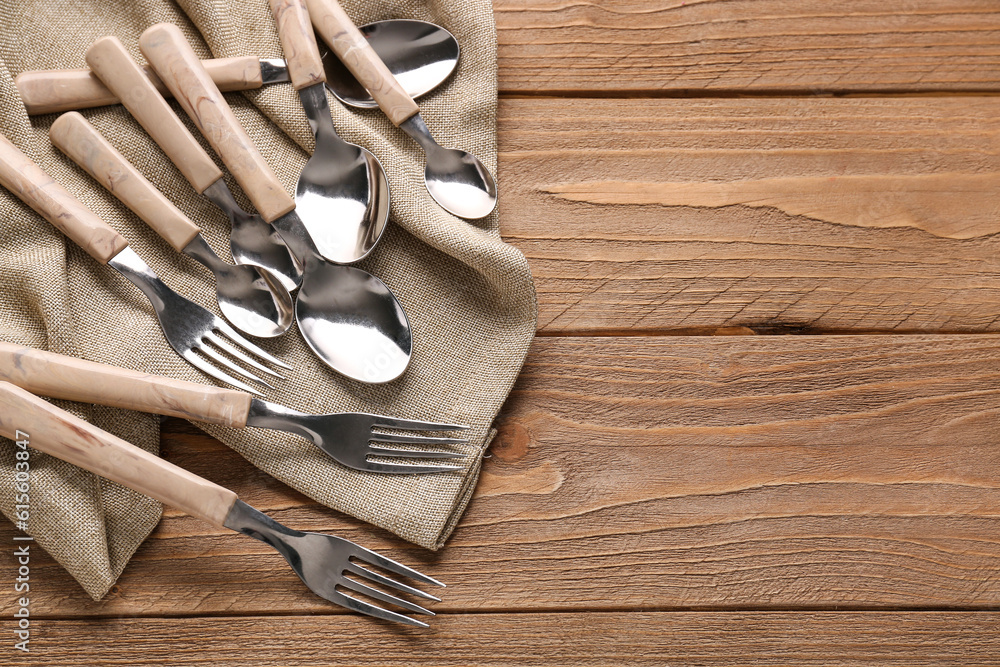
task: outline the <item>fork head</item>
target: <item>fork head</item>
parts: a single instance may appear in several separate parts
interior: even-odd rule
[[[306,585],[320,597],[349,609],[386,620],[421,627],[428,627],[427,623],[381,606],[375,602],[389,604],[411,613],[434,616],[432,611],[383,589],[388,589],[425,600],[440,601],[437,597],[369,568],[374,566],[393,574],[409,578],[420,583],[444,587],[442,583],[415,570],[342,538],[318,533],[293,531],[238,499],[226,519],[225,526],[271,545],[281,554]],[[372,583],[382,588],[372,587]]]
[[[217,367],[221,366],[240,377],[268,386],[267,382],[233,362],[234,358],[259,371],[278,378],[283,377],[250,356],[251,354],[272,364],[286,369],[290,367],[239,335],[219,317],[169,288],[131,248],[125,248],[107,263],[120,272],[146,295],[154,309],[166,339],[176,352],[194,366],[216,378],[250,393],[259,394],[258,390]]]
[[[436,448],[428,450],[428,446],[460,445],[469,443],[466,438],[424,436],[413,433],[386,433],[387,430],[445,432],[469,430],[467,426],[400,419],[363,413],[336,413],[320,415],[310,415],[254,398],[251,404],[246,426],[275,429],[296,434],[310,440],[330,456],[344,465],[357,470],[391,474],[410,474],[444,472],[464,469],[461,465],[382,461],[378,459],[437,460],[461,459],[467,456],[464,452]]]

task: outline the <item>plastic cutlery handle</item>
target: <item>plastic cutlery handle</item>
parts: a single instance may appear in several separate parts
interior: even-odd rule
[[[50,137],[54,145],[68,156],[151,227],[177,251],[181,251],[200,233],[200,229],[156,188],[87,121],[77,112],[70,112],[58,118],[50,129]]]
[[[0,183],[81,247],[96,260],[105,264],[128,245],[127,241],[116,231],[104,222],[45,172],[6,138],[0,135]]]
[[[98,107],[118,103],[121,99],[113,92],[89,69],[71,70],[36,70],[23,72],[15,78],[15,83],[28,114],[37,115]],[[205,60],[203,64],[218,87],[225,92],[257,89],[263,85],[260,59],[254,57],[247,57]],[[142,70],[161,94],[166,95],[170,93],[150,67],[146,66]]]
[[[245,427],[248,418],[252,397],[247,393],[144,373],[0,341],[0,380],[14,384],[35,394],[53,398],[120,408],[155,414],[177,417],[236,428]]]
[[[87,61],[91,68],[122,101],[124,105],[163,150],[199,194],[223,177],[223,173],[177,116],[146,74],[127,52],[123,44],[115,37],[104,37],[90,46],[86,54]]]
[[[293,210],[296,204],[261,155],[209,76],[179,29],[175,25],[163,23],[147,29],[140,38],[140,48],[157,73],[221,157],[263,218],[270,222]]]
[[[340,5],[336,0],[306,0],[310,16],[317,31],[357,79],[369,92],[393,123],[397,126],[419,112],[418,106],[396,79]]]
[[[30,447],[78,466],[184,511],[221,528],[238,497],[235,493],[189,472],[119,438],[9,383],[0,382],[0,435],[17,440],[27,438]]]
[[[279,36],[286,60],[293,87],[298,90],[326,81],[325,71],[304,0],[269,0],[270,7],[278,28]]]

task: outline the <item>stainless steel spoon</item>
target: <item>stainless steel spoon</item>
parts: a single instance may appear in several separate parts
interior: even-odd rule
[[[334,128],[325,88],[326,76],[304,0],[269,0],[289,69],[292,85],[297,91],[315,137],[315,150],[301,173],[296,189],[296,210],[320,253],[331,262],[349,264],[362,259],[374,248],[384,231],[388,219],[390,195],[385,172],[375,156],[365,149],[340,138]]]
[[[436,88],[451,75],[458,63],[460,48],[454,36],[442,27],[424,21],[401,19],[394,19],[368,24],[359,28],[376,52],[411,97],[418,98]],[[90,69],[40,70],[22,72],[14,79],[28,115],[50,114],[114,104],[121,100]],[[290,82],[287,62],[279,58],[259,59],[255,57],[204,60],[203,64],[220,90],[227,92],[257,89],[265,85]],[[324,44],[318,44],[327,76],[326,87],[345,105],[361,108],[377,108],[377,103]],[[143,67],[162,95],[170,93],[149,68]]]
[[[304,339],[317,356],[335,370],[356,380],[373,383],[387,382],[401,375],[408,365],[412,351],[411,331],[405,313],[391,291],[374,276],[354,267],[332,264],[323,258],[309,232],[296,214],[294,202],[252,142],[178,28],[170,24],[159,24],[148,29],[140,38],[140,49],[225,162],[255,205],[279,232],[304,268],[302,283],[296,302],[296,318]]]
[[[424,149],[426,156],[425,183],[430,194],[441,207],[459,217],[473,219],[484,217],[493,211],[497,202],[497,187],[492,174],[476,157],[465,151],[441,147],[434,139],[420,115],[418,106],[394,77],[336,0],[304,0],[307,4],[316,30],[361,83],[365,86],[392,122],[409,134]]]
[[[222,261],[201,236],[200,229],[165,197],[78,112],[70,112],[57,119],[50,129],[50,138],[55,145],[113,194],[177,250],[192,257],[212,271],[216,279],[217,299],[223,315],[238,329],[250,335],[260,337],[276,337],[289,329],[295,316],[291,295],[264,272],[252,266],[235,266]]]
[[[229,218],[231,225],[230,248],[236,263],[264,268],[287,291],[294,290],[301,282],[301,268],[293,258],[280,235],[258,215],[247,213],[238,206],[223,177],[223,173],[175,114],[140,67],[131,57],[117,37],[105,37],[92,44],[86,52],[86,60],[91,69],[120,100],[133,116],[151,136],[194,188],[215,203]]]

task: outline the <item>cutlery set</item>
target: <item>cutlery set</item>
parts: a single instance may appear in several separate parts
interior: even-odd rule
[[[240,335],[266,338],[284,335],[295,320],[306,344],[324,364],[347,377],[367,384],[393,381],[407,369],[412,353],[411,328],[401,304],[380,279],[352,265],[373,252],[388,223],[390,193],[384,167],[370,151],[340,138],[333,124],[327,90],[345,105],[369,109],[378,106],[426,151],[426,190],[443,209],[461,218],[476,219],[492,213],[498,199],[494,178],[477,158],[463,151],[443,148],[432,138],[414,99],[436,88],[454,71],[459,45],[448,31],[423,21],[391,20],[357,28],[335,0],[268,0],[286,59],[240,58],[200,61],[176,25],[160,24],[145,30],[138,43],[150,66],[140,66],[115,36],[99,39],[85,53],[89,70],[25,72],[16,81],[29,114],[64,112],[51,126],[50,138],[55,145],[177,250],[203,264],[215,277],[218,307],[229,323],[169,288],[129,246],[126,239],[83,205],[10,142],[0,135],[0,183],[100,262],[118,271],[148,297],[168,344],[191,365],[236,389],[215,387],[141,373],[0,342],[0,434],[12,438],[16,429],[32,432],[32,446],[206,520],[261,540],[278,550],[312,591],[331,602],[383,619],[421,626],[426,623],[380,605],[387,604],[415,614],[433,614],[399,594],[432,601],[438,598],[369,567],[434,586],[442,583],[338,537],[293,531],[240,501],[233,492],[186,472],[43,401],[36,395],[169,415],[236,428],[274,429],[303,437],[345,467],[374,474],[429,474],[461,471],[463,454],[448,447],[468,443],[464,438],[421,434],[461,432],[466,426],[356,413],[309,415],[256,397],[291,367]],[[100,132],[75,110],[121,102],[198,192],[216,204],[230,218],[233,265],[219,257],[206,242],[199,228],[133,166]],[[315,148],[290,196],[227,104],[221,91],[247,90],[284,82],[294,86],[315,136]],[[243,211],[216,165],[164,97],[173,95],[221,159],[258,212]],[[333,51],[316,42],[314,27]]]

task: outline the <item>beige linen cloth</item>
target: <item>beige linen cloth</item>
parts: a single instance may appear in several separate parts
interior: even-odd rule
[[[381,476],[344,469],[306,441],[272,431],[204,427],[257,466],[318,501],[432,549],[440,547],[459,519],[477,480],[481,456],[491,437],[490,425],[515,380],[534,332],[536,308],[530,273],[523,255],[500,240],[496,216],[472,223],[452,217],[433,204],[422,185],[423,154],[378,111],[349,111],[331,97],[335,126],[343,136],[372,150],[386,168],[392,189],[392,223],[375,254],[360,265],[382,279],[398,295],[414,331],[414,360],[402,379],[375,387],[348,380],[325,367],[310,353],[296,330],[261,345],[295,367],[267,399],[309,412],[359,411],[473,425],[467,470],[463,472],[417,476]],[[24,70],[83,67],[86,47],[100,36],[115,34],[138,59],[138,36],[149,26],[166,20],[180,25],[202,57],[282,56],[266,0],[24,0],[0,6],[2,36],[0,72],[0,131],[128,239],[167,284],[202,305],[216,310],[211,273],[173,250],[51,145],[46,134],[55,116],[28,119],[12,80]],[[165,341],[146,298],[113,270],[98,264],[4,190],[0,194],[0,339],[88,359],[204,383],[214,382],[179,358]],[[103,597],[160,517],[160,505],[140,495],[36,452],[32,459],[30,533],[96,598]],[[495,31],[490,0],[343,0],[345,8],[359,24],[395,17],[430,20],[449,29],[461,43],[462,59],[455,77],[421,101],[424,116],[440,143],[472,151],[496,170],[495,114],[496,96]],[[114,105],[83,114],[156,185],[197,223],[220,256],[229,256],[227,218],[194,191],[122,107]],[[249,93],[228,95],[239,117],[290,193],[312,147],[312,136],[296,94],[289,85],[276,85]],[[120,410],[67,404],[97,425],[154,452],[158,447],[158,418]],[[13,517],[14,448],[9,441],[0,443],[0,510]],[[229,181],[246,209],[249,205],[236,184]]]

